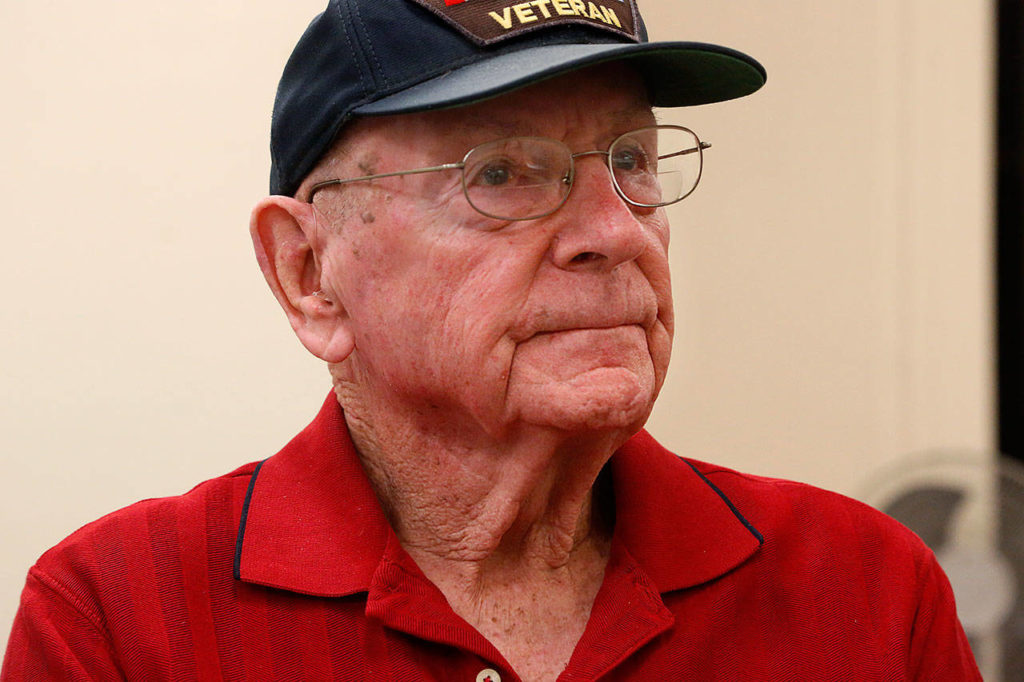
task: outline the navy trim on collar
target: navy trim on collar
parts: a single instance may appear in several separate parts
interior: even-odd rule
[[[620,448],[610,460],[616,507],[615,537],[623,542],[633,556],[663,593],[693,587],[724,575],[752,557],[761,547],[762,539],[725,494],[700,474],[695,465],[675,455],[656,442],[647,432],[641,431]]]
[[[251,475],[241,513],[239,529],[237,537],[233,566],[233,575],[236,580],[241,580],[241,558],[246,524],[254,487],[261,468],[266,460],[264,460],[258,463]]]
[[[692,469],[728,506],[733,513],[743,524],[757,539],[759,544],[763,545],[765,539],[758,530],[742,515],[732,501],[691,462],[682,460]]]

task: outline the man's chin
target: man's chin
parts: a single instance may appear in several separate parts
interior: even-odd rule
[[[523,422],[568,431],[591,431],[626,430],[631,433],[640,429],[646,421],[654,403],[655,391],[653,379],[647,376],[640,376],[624,367],[594,369],[569,381],[535,385],[509,395],[519,404],[519,416]]]

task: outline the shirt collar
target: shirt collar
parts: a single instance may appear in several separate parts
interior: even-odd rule
[[[264,461],[253,473],[242,514],[235,557],[235,577],[244,581],[316,596],[341,596],[369,590],[374,574],[394,536],[355,451],[341,409],[332,392],[314,421],[276,455]],[[666,450],[645,432],[640,432],[614,454],[610,462],[616,512],[615,541],[623,544],[662,593],[701,584],[732,570],[756,552],[763,540],[730,501],[692,465]]]
[[[645,431],[641,431],[620,448],[610,460],[615,500],[615,539],[622,542],[662,593],[698,585],[723,575],[750,558],[763,545],[763,538],[722,491],[703,476],[695,465],[665,449]]]

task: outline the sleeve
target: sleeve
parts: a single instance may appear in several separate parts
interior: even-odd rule
[[[124,679],[115,660],[112,645],[105,631],[100,617],[90,611],[82,600],[37,569],[33,569],[29,574],[10,637],[0,677],[0,682],[12,682],[24,680],[90,680],[103,681]]]
[[[966,636],[957,616],[953,592],[947,577],[932,554],[928,551],[928,559],[922,567],[920,576],[918,609],[914,619],[910,648],[910,659],[911,673],[907,678],[920,682],[982,681],[982,677],[973,656]]]

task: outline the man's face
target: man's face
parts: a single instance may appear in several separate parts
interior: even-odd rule
[[[672,313],[667,249],[670,231],[663,210],[631,209],[616,195],[603,155],[577,158],[575,182],[567,202],[554,214],[536,220],[504,222],[475,213],[463,197],[458,170],[358,182],[320,192],[316,200],[323,241],[319,250],[322,289],[343,307],[356,345],[341,373],[355,384],[360,401],[374,411],[389,410],[470,433],[475,428],[488,437],[508,437],[517,427],[536,425],[578,433],[613,429],[631,433],[643,424],[663,381],[670,354]],[[560,139],[574,152],[605,149],[619,134],[655,122],[642,87],[631,73],[615,67],[598,67],[472,106],[447,111],[364,120],[354,124],[343,143],[341,157],[328,172],[347,177],[458,162],[471,147],[496,138],[525,135]]]

